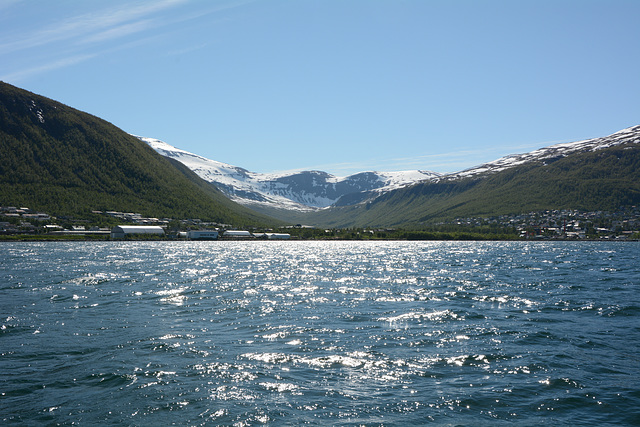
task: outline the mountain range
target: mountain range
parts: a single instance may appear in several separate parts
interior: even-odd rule
[[[373,172],[363,172],[345,177],[339,177],[320,171],[301,171],[265,174],[252,172],[242,168],[206,158],[177,148],[157,139],[142,137],[137,137],[149,145],[161,155],[181,162],[203,179],[213,184],[233,200],[257,210],[271,212],[275,209],[308,212],[332,206],[351,204],[362,194],[373,192],[380,194],[425,180],[429,180],[441,176],[437,173],[425,171]]]
[[[306,171],[272,174],[260,174],[193,154],[152,138],[135,137],[99,118],[0,81],[0,206],[25,206],[59,215],[81,215],[92,210],[115,210],[140,213],[151,217],[198,218],[238,225],[308,224],[323,227],[395,227],[420,228],[458,217],[482,217],[555,209],[607,211],[640,204],[640,126],[633,126],[605,137],[554,145],[527,153],[512,155],[462,171],[444,175],[425,171],[385,172],[365,172],[341,178],[319,171]]]
[[[489,163],[383,194],[366,202],[351,206],[331,208],[331,212],[322,212],[309,220],[329,226],[397,226],[418,228],[456,218],[486,217],[563,209],[572,209],[586,211],[615,211],[640,204],[640,126],[633,126],[606,137],[552,146],[524,154],[507,156]]]
[[[383,172],[362,172],[342,179],[318,170],[276,174],[261,174],[198,156],[155,139],[139,137],[162,155],[181,162],[205,180],[219,188],[234,201],[286,221],[299,221],[319,225],[339,227],[377,225],[415,226],[458,216],[481,216],[497,214],[512,214],[527,210],[567,208],[590,209],[613,209],[638,202],[638,149],[640,142],[640,126],[634,126],[604,137],[554,145],[523,154],[514,154],[458,172],[447,174],[423,171]]]

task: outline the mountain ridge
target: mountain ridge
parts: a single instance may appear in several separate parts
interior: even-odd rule
[[[517,154],[511,154],[492,161],[457,172],[442,175],[442,176],[433,180],[434,182],[464,178],[486,173],[494,173],[529,162],[536,161],[555,161],[570,154],[578,151],[597,150],[611,147],[617,145],[628,143],[640,143],[640,125],[636,125],[618,131],[610,135],[603,137],[597,137],[579,141],[556,144],[540,148],[530,152]]]
[[[326,226],[343,226],[375,224],[384,225],[371,213],[356,213],[359,207],[365,206],[367,211],[391,198],[400,198],[400,193],[412,201],[422,198],[415,193],[433,193],[429,203],[434,207],[423,207],[425,214],[420,220],[413,212],[417,210],[411,203],[397,202],[412,220],[408,222],[416,223],[462,211],[461,206],[480,206],[479,202],[461,201],[459,208],[445,207],[447,198],[462,198],[462,193],[473,194],[472,188],[484,181],[508,188],[505,177],[513,175],[510,179],[517,181],[519,173],[514,174],[513,170],[523,171],[534,166],[545,166],[579,154],[609,149],[620,145],[640,143],[640,124],[620,130],[608,136],[546,146],[526,153],[507,155],[496,160],[449,174],[415,171],[418,175],[403,172],[393,173],[362,172],[345,178],[357,182],[359,178],[367,185],[355,186],[337,198],[311,201],[302,197],[291,197],[298,180],[320,180],[322,185],[339,183],[342,179],[320,171],[293,172],[278,174],[261,174],[250,172],[245,169],[217,162],[176,148],[156,139],[139,137],[160,153],[182,161],[204,179],[214,184],[233,199],[260,212],[288,221],[302,222]],[[494,209],[502,212],[507,201],[498,202],[495,196],[497,205],[492,208],[481,208],[477,214],[485,214]],[[346,216],[345,211],[357,218],[368,218],[368,222],[363,220],[337,220],[331,216]],[[542,202],[531,203],[520,201],[521,206],[553,206]],[[489,184],[479,185],[490,195],[493,191]],[[595,205],[576,200],[572,203],[577,206]],[[545,191],[532,189],[521,190],[533,194]],[[371,186],[372,182],[384,182],[384,185]],[[228,181],[240,177],[240,184]],[[484,195],[476,193],[475,198],[481,200]],[[394,220],[394,225],[408,223]],[[255,185],[247,181],[253,180],[261,184]],[[379,216],[386,217],[390,215],[379,212]],[[230,175],[224,176],[225,171],[233,171]],[[607,173],[601,173],[601,179],[605,179]],[[280,192],[273,190],[280,185]],[[443,212],[438,215],[436,208]],[[574,184],[568,183],[566,189]],[[199,165],[192,159],[198,159]],[[513,196],[513,200],[522,198]]]
[[[188,171],[178,169],[148,146],[105,120],[36,94],[0,81],[0,151],[2,158],[0,165],[0,205],[18,205],[49,212],[56,215],[81,215],[96,210],[112,210],[141,213],[149,217],[200,218],[225,223],[271,223],[275,221],[230,201],[218,190]]]
[[[342,178],[320,171],[289,172],[278,174],[257,174],[242,168],[210,160],[150,138],[134,137],[102,119],[0,81],[0,151],[4,158],[0,165],[0,204],[20,205],[64,215],[93,210],[137,211],[155,217],[195,217],[239,225],[252,223],[275,224],[281,221],[325,227],[419,227],[455,217],[472,217],[519,213],[549,209],[614,210],[619,207],[640,205],[640,126],[632,126],[604,137],[554,145],[522,154],[514,154],[458,172],[444,175],[423,171],[387,173],[365,172]],[[244,199],[246,206],[233,202],[217,188],[225,186],[235,199]],[[178,159],[187,159],[201,168],[200,173]],[[214,185],[201,177],[204,172],[218,180]],[[270,213],[270,219],[259,211]]]
[[[345,196],[352,196],[358,193],[383,192],[413,184],[421,180],[432,179],[441,175],[437,173],[424,171],[376,172],[362,172],[345,177],[338,177],[322,171],[299,171],[276,173],[261,173],[251,172],[243,168],[210,159],[175,147],[163,141],[153,138],[136,136],[164,156],[180,161],[205,180],[213,184],[235,201],[258,210],[263,209],[284,209],[307,212],[329,207]]]
[[[484,217],[559,209],[574,209],[586,211],[614,211],[622,207],[640,205],[640,126],[632,126],[605,137],[556,145],[534,151],[532,155],[513,155],[467,170],[474,173],[451,174],[434,181],[421,183],[386,193],[365,202],[350,206],[335,208],[330,212],[315,213],[307,217],[308,222],[328,227],[377,226],[420,227],[459,217]]]

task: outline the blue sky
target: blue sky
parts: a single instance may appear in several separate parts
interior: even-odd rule
[[[640,0],[257,0],[253,1],[211,0],[98,1],[94,0],[0,0],[0,79],[106,119],[129,133],[157,138],[182,149],[257,172],[308,169],[322,170],[342,176],[364,170],[386,171],[416,169],[453,172],[510,154],[524,152],[556,143],[603,136],[640,122]]]

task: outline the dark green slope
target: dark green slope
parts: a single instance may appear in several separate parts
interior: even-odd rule
[[[640,204],[640,146],[636,144],[626,144],[594,151],[575,153],[546,165],[540,162],[533,162],[479,178],[447,181],[421,184],[387,193],[366,204],[328,210],[308,215],[306,222],[327,227],[371,226],[376,227],[403,226],[418,226],[457,217],[476,217],[523,213],[551,209],[574,209],[590,211],[603,210],[613,211],[621,207]]]
[[[236,224],[267,223],[272,221],[232,202],[216,189],[189,172],[178,168],[141,141],[103,120],[46,98],[0,82],[0,205],[24,206],[58,215],[81,215],[91,210],[114,210],[140,213],[146,216],[182,218],[196,217],[213,221]]]

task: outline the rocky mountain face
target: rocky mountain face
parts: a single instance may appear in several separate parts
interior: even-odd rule
[[[307,212],[335,205],[356,203],[379,194],[423,181],[440,177],[439,173],[424,171],[376,172],[363,172],[345,177],[339,177],[320,171],[312,171],[290,172],[267,174],[251,172],[245,169],[206,158],[177,148],[157,139],[138,137],[164,156],[181,162],[205,180],[213,184],[236,202],[255,208],[266,207]]]

